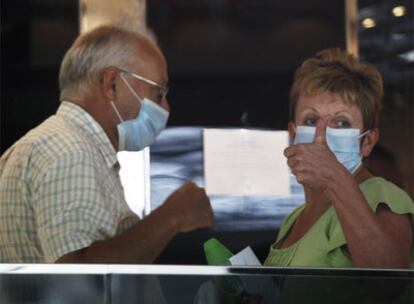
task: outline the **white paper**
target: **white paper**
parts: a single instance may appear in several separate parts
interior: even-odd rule
[[[149,158],[150,154],[148,147],[138,152],[128,152],[126,151],[118,152],[117,156],[120,164],[120,178],[124,191],[125,199],[130,209],[142,219],[144,217],[149,214],[151,210],[150,201],[150,167]]]
[[[231,265],[236,266],[261,266],[261,264],[257,257],[254,253],[250,246],[248,246],[238,253],[229,258]]]
[[[289,173],[286,159],[283,154],[284,149],[288,146],[288,135],[287,131],[268,131],[262,130],[230,129],[204,129],[204,164],[205,186],[208,195],[258,196],[285,196],[290,195],[290,188]]]

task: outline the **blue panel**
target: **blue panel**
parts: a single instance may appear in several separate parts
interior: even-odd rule
[[[200,186],[204,186],[202,127],[172,127],[163,131],[150,149],[151,153],[150,159],[151,165],[151,208],[155,209],[177,188],[187,181],[193,181]],[[297,183],[295,178],[291,174],[291,195],[282,197],[259,196],[251,197],[217,196],[210,196],[216,220],[216,224],[213,229],[222,231],[245,230],[275,230],[279,228],[284,218],[296,207],[304,202],[303,188]]]

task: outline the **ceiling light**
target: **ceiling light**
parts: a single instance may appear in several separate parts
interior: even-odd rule
[[[399,55],[399,57],[400,57],[406,60],[406,61],[413,62],[414,62],[414,50],[411,50],[409,51]]]
[[[400,17],[405,15],[406,13],[406,8],[403,6],[397,6],[392,9],[392,14],[396,17]]]
[[[372,28],[376,26],[376,23],[374,19],[370,18],[364,18],[362,21],[362,26],[365,28]]]

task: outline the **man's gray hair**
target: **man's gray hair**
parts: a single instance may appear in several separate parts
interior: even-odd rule
[[[97,28],[78,37],[74,43],[64,56],[60,69],[59,76],[59,86],[61,94],[61,98],[67,96],[74,97],[83,95],[91,85],[98,81],[99,73],[105,68],[112,66],[126,68],[130,63],[136,48],[131,47],[134,40],[143,36],[153,41],[150,33],[137,33],[116,26],[106,25]]]

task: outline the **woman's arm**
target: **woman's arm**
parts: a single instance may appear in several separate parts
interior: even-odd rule
[[[393,213],[388,207],[385,202],[379,205],[375,212],[370,207],[358,185],[354,178],[347,172],[338,172],[332,182],[328,184],[325,193],[334,206],[347,242],[347,246],[352,257],[353,262],[356,267],[377,268],[410,268],[412,240],[412,227],[409,215],[401,215]]]

